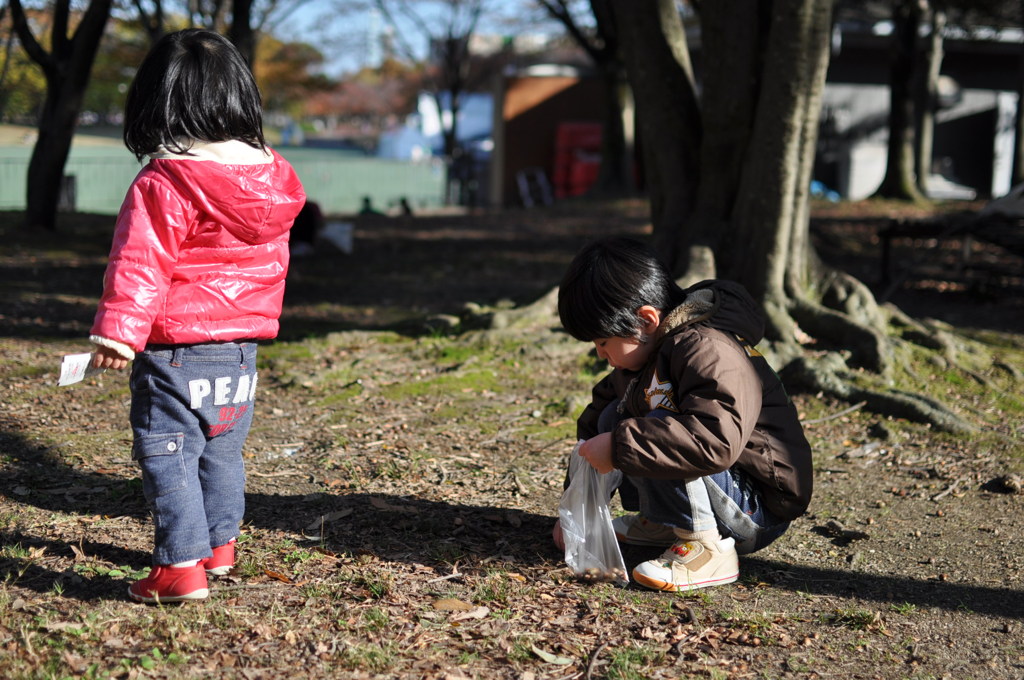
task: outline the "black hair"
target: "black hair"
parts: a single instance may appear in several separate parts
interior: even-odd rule
[[[141,64],[128,92],[125,109],[124,143],[140,160],[162,146],[175,153],[187,153],[193,142],[216,142],[240,140],[255,148],[266,149],[262,128],[262,101],[251,70],[232,43],[217,33],[201,29],[186,29],[167,34],[158,40]]]
[[[558,308],[560,319],[566,331],[580,341],[592,341],[598,338],[623,337],[636,337],[642,324],[637,312],[641,306],[650,305],[663,312],[670,311],[682,301],[685,293],[675,282],[666,266],[644,245],[632,239],[621,237],[612,237],[593,242],[582,249],[573,260],[560,285],[558,296]]]

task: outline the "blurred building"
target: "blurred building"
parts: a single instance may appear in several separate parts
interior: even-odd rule
[[[963,31],[954,27],[945,30],[933,150],[933,165],[927,184],[933,198],[967,198],[1005,195],[1010,187],[1015,134],[1014,129],[1022,38],[1020,29]],[[891,46],[891,25],[887,22],[868,23],[837,23],[824,97],[816,178],[848,199],[859,199],[870,195],[878,188],[886,171],[889,104],[889,62]]]
[[[493,140],[487,196],[492,205],[519,205],[544,199],[546,190],[552,199],[582,194],[596,176],[604,95],[599,79],[576,59],[561,63],[553,59],[546,63],[506,69],[495,82]],[[972,198],[1004,195],[1010,188],[1022,36],[1021,30],[975,29],[969,32],[953,27],[944,31],[944,50],[933,149],[933,166],[927,183],[932,198]],[[891,25],[885,21],[838,21],[824,96],[815,179],[828,194],[854,200],[870,196],[879,186],[886,171],[889,105],[889,61],[892,48]],[[690,47],[698,73],[700,60],[699,36],[690,37]]]

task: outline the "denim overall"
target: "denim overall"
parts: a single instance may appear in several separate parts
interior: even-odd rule
[[[737,553],[747,554],[764,548],[784,533],[790,523],[776,517],[763,506],[761,495],[749,475],[734,467],[721,472],[688,480],[657,479],[624,475],[619,491],[621,502],[626,510],[637,511],[649,521],[689,531],[703,531],[717,528],[724,538],[734,537]],[[620,400],[615,400],[603,410],[598,422],[598,432],[611,432],[623,416],[616,411]],[[664,418],[672,415],[670,411],[656,408],[644,417]]]
[[[242,452],[252,421],[256,381],[256,344],[252,342],[230,342],[180,346],[150,346],[135,358],[130,383],[132,397],[130,419],[134,437],[132,454],[142,470],[143,490],[155,522],[153,564],[169,564],[210,557],[211,549],[237,537],[244,512],[245,475]]]

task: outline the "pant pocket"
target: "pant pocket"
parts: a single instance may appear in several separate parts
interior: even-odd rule
[[[171,433],[169,434],[153,434],[136,438],[133,445],[133,457],[138,463],[142,471],[144,496],[149,501],[172,492],[183,489],[188,485],[183,454],[183,433]]]

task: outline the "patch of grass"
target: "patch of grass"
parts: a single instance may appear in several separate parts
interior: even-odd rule
[[[399,657],[399,651],[395,643],[390,642],[379,644],[351,644],[346,646],[340,656],[340,660],[343,665],[352,669],[362,669],[377,672],[384,672],[391,668]]]
[[[479,652],[471,650],[460,650],[457,655],[456,658],[459,665],[469,665],[479,660],[481,656]]]
[[[298,342],[276,342],[260,346],[257,357],[258,369],[263,370],[274,370],[279,371],[296,364],[307,365],[316,355],[313,348],[306,343]]]
[[[643,680],[649,676],[647,671],[650,665],[658,663],[662,654],[646,646],[629,646],[613,648],[608,651],[609,659],[606,676],[610,680]]]
[[[739,611],[731,613],[725,617],[725,624],[730,628],[744,631],[751,636],[760,639],[762,643],[770,643],[774,641],[774,627],[772,618],[760,612]]]
[[[376,600],[380,600],[385,598],[392,592],[395,582],[395,578],[393,574],[387,571],[376,569],[362,569],[360,573],[353,578],[353,582],[363,587],[369,598]]]
[[[166,653],[157,648],[153,648],[150,653],[141,655],[137,661],[137,665],[145,671],[154,672],[158,672],[161,666],[180,666],[185,665],[189,661],[188,657],[174,652]]]
[[[371,607],[364,611],[362,616],[364,624],[368,630],[375,631],[382,630],[388,627],[391,621],[390,617],[386,609],[379,607]]]
[[[427,547],[427,557],[432,560],[445,565],[452,565],[465,557],[466,553],[464,547],[453,541],[441,540],[443,541],[432,541]]]
[[[509,661],[513,663],[522,664],[531,662],[537,657],[532,649],[533,645],[533,637],[529,635],[522,635],[515,638],[507,654]]]
[[[907,616],[911,615],[917,612],[917,606],[911,603],[894,603],[890,604],[890,610],[896,613]]]
[[[697,590],[695,591],[684,591],[676,594],[676,597],[680,598],[686,601],[692,601],[703,607],[711,607],[714,603],[714,597],[712,593],[707,590]]]
[[[363,393],[364,389],[362,382],[358,379],[354,380],[350,380],[347,378],[341,378],[339,373],[337,378],[332,381],[342,386],[339,389],[321,398],[318,403],[323,407],[327,407],[348,402],[354,397],[358,396]]]
[[[822,614],[821,622],[848,628],[859,631],[870,631],[883,629],[882,617],[878,612],[862,609],[837,609],[830,613]]]
[[[438,394],[463,395],[463,400],[476,399],[479,392],[487,390],[494,391],[502,388],[502,384],[495,371],[485,369],[458,373],[438,375],[427,379],[402,381],[381,388],[380,395],[389,400],[402,400]]]
[[[236,559],[235,572],[239,575],[245,578],[252,578],[264,573],[264,568],[261,562],[254,554],[244,553]]]
[[[136,569],[124,565],[118,566],[113,566],[97,562],[87,562],[74,565],[74,570],[75,573],[85,576],[97,576],[105,578],[120,579],[128,578],[133,579],[144,578],[148,572],[149,568]]]
[[[5,380],[34,379],[53,374],[53,367],[44,365],[24,364],[13,364],[4,369],[3,376]]]
[[[284,555],[283,560],[288,564],[293,566],[302,564],[312,560],[320,559],[321,555],[315,552],[312,552],[302,548],[298,548]]]
[[[609,372],[610,368],[606,360],[599,358],[591,345],[590,351],[582,352],[577,360],[577,365],[579,372],[578,379],[584,382],[596,382],[596,379]]]
[[[505,572],[501,571],[488,572],[476,586],[473,596],[473,601],[491,605],[503,605],[508,604],[513,593],[519,589],[508,576]]]

